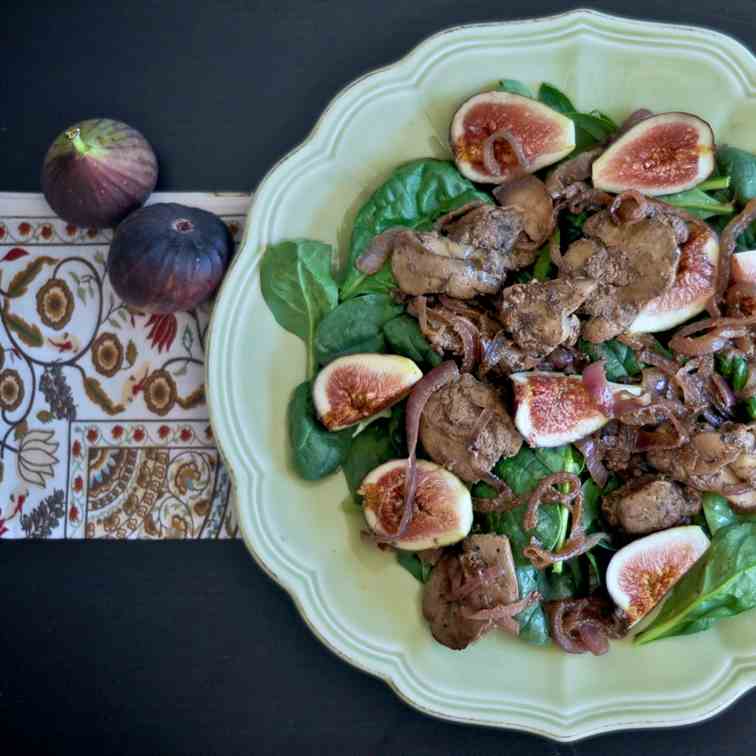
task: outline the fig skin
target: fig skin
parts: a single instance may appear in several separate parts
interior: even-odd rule
[[[332,361],[319,372],[313,384],[313,402],[320,421],[332,432],[355,425],[392,406],[404,398],[423,376],[422,370],[411,360],[403,356],[368,353],[343,356]]]
[[[715,168],[715,143],[713,130],[707,122],[692,114],[672,112],[655,115],[639,121],[611,145],[592,165],[592,178],[594,187],[609,192],[619,193],[636,189],[649,197],[670,194],[691,189],[709,176]]]
[[[491,91],[475,95],[462,104],[453,117],[450,130],[450,141],[457,167],[464,176],[479,183],[501,184],[524,172],[531,173],[556,162],[569,154],[575,148],[575,126],[570,119],[536,100],[510,93],[498,91]],[[490,135],[503,129],[508,130],[520,143],[528,163],[527,170],[512,165],[512,154],[500,176],[488,172],[482,162],[483,144]],[[510,153],[511,148],[500,148]]]
[[[171,203],[160,203],[137,210],[118,226],[110,247],[107,265],[111,285],[118,296],[128,305],[143,312],[156,313],[168,313],[191,309],[208,299],[219,285],[232,255],[233,243],[230,232],[222,220],[212,213],[204,210]]]
[[[417,460],[416,511],[401,539],[391,544],[397,548],[410,551],[418,551],[450,545],[464,539],[471,529],[473,520],[472,498],[468,489],[459,478],[441,466],[425,460]],[[363,510],[368,527],[378,536],[390,536],[398,527],[404,504],[404,484],[407,466],[407,459],[388,461],[370,472],[363,481],[358,493],[364,497]]]
[[[158,166],[154,151],[142,134],[125,123],[109,119],[99,118],[85,120],[66,129],[54,140],[45,157],[41,178],[41,184],[47,202],[59,217],[76,226],[102,228],[113,227],[142,205],[157,185]]]
[[[688,525],[663,530],[633,541],[615,553],[608,565],[606,575],[606,587],[615,604],[625,613],[631,625],[636,623],[651,611],[704,553],[709,548],[709,539],[698,525]]]

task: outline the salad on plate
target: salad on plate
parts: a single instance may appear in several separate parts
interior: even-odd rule
[[[545,82],[535,91],[510,78],[464,102],[451,119],[449,160],[420,159],[398,166],[357,213],[345,261],[321,240],[284,240],[265,249],[260,272],[263,297],[278,323],[306,343],[308,374],[292,394],[287,420],[293,465],[303,479],[316,481],[342,468],[354,507],[363,512],[365,548],[382,548],[423,584],[422,613],[434,638],[451,649],[463,649],[490,631],[506,632],[538,645],[552,641],[567,653],[606,653],[610,641],[633,633],[636,644],[705,630],[718,621],[756,606],[756,195],[756,156],[735,146],[719,145],[710,124],[695,114],[638,109],[619,123],[598,110],[580,112],[563,92]]]

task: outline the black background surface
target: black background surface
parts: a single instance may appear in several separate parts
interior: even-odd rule
[[[574,745],[559,745],[527,735],[453,725],[426,718],[401,703],[383,683],[354,670],[330,654],[308,631],[287,596],[258,569],[240,543],[1,543],[0,548],[0,753],[207,754],[275,753],[434,754],[622,755],[745,754],[756,748],[755,692],[714,720],[691,728],[610,735]],[[0,189],[39,191],[39,169],[50,140],[65,127],[86,117],[109,116],[127,121],[146,133],[160,157],[159,190],[251,190],[277,158],[301,141],[334,94],[355,77],[397,59],[430,33],[459,23],[543,15],[567,8],[544,0],[419,0],[397,3],[364,0],[245,2],[184,1],[139,3],[123,1],[93,3],[4,3],[0,20]],[[718,28],[756,47],[754,0],[696,1],[681,10],[678,0],[638,0],[634,3],[602,2],[602,10]],[[604,669],[612,675],[611,655]]]

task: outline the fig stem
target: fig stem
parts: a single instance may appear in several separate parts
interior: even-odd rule
[[[83,155],[89,151],[89,148],[82,138],[81,135],[81,131],[79,127],[73,127],[66,130],[65,134],[77,152]]]

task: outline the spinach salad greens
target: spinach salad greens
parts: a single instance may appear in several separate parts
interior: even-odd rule
[[[460,548],[395,550],[398,563],[424,585],[424,613],[437,640],[457,649],[478,637],[478,630],[514,622],[520,639],[539,645],[553,641],[565,649],[604,653],[606,640],[628,632],[615,588],[607,583],[607,565],[624,557],[624,547],[669,529],[697,528],[711,539],[707,549],[670,587],[660,611],[635,634],[635,644],[704,631],[720,620],[756,607],[756,493],[752,513],[713,490],[696,490],[665,452],[622,452],[623,438],[650,445],[670,426],[669,407],[680,417],[692,390],[711,401],[715,389],[702,383],[715,369],[722,416],[704,432],[717,435],[721,420],[733,427],[744,450],[750,421],[756,421],[756,379],[749,356],[726,341],[706,364],[672,328],[627,339],[620,330],[598,339],[584,325],[590,306],[567,313],[583,331],[556,349],[568,352],[567,367],[522,357],[501,373],[488,367],[472,373],[511,406],[510,372],[567,370],[593,397],[588,367],[604,381],[647,389],[654,370],[664,382],[664,413],[655,419],[611,420],[605,439],[598,431],[613,415],[599,404],[606,417],[581,436],[544,446],[529,440],[488,464],[486,474],[464,479],[475,511],[469,534]],[[450,304],[442,288],[408,293],[387,255],[372,273],[359,263],[388,230],[416,250],[430,232],[448,251],[451,281],[459,264],[472,276],[489,274],[488,263],[468,254],[495,242],[464,223],[470,218],[503,212],[488,184],[471,182],[494,163],[507,167],[503,154],[525,166],[512,133],[506,129],[467,149],[453,143],[454,160],[418,159],[396,167],[356,213],[348,248],[342,256],[320,240],[284,240],[265,249],[260,269],[262,296],[279,325],[305,342],[306,370],[289,403],[287,423],[292,465],[300,477],[314,482],[342,469],[355,507],[367,507],[372,493],[364,481],[387,461],[407,459],[408,403],[405,398],[358,423],[329,425],[316,400],[318,378],[336,359],[389,354],[411,361],[425,374],[447,370],[450,357],[467,362],[469,345],[481,367],[494,351],[500,361],[517,345],[514,318],[484,289]],[[675,191],[654,193],[666,219],[679,211],[689,225],[698,221],[719,234],[756,195],[756,155],[726,144],[716,150],[716,164],[697,184]],[[606,205],[564,201],[553,210],[554,223],[534,245],[527,207],[513,206],[526,220],[514,229],[515,245],[529,243],[527,260],[504,272],[509,288],[559,285],[565,276],[560,259],[574,245],[601,238],[594,218]],[[544,81],[536,90],[515,79],[501,79],[494,87],[522,108],[547,106],[574,135],[560,161],[533,174],[541,186],[589,150],[606,157],[623,126],[599,110],[581,111],[564,92]],[[486,573],[503,574],[504,562],[479,561],[487,544],[499,538],[509,546],[515,603],[507,620],[507,605],[486,605]],[[637,510],[650,490],[656,495],[695,499],[690,513],[649,527]],[[478,564],[479,593],[455,595],[454,564]],[[747,223],[735,239],[735,252],[756,249],[756,225]],[[573,179],[573,192],[595,192],[589,171]],[[438,447],[425,448],[422,434],[417,459],[437,461]],[[436,221],[457,209],[462,222],[438,229]],[[557,557],[545,567],[532,558],[534,546]],[[541,496],[533,529],[525,527],[534,496]],[[671,367],[694,378],[675,390]],[[481,399],[481,426],[498,413]],[[572,522],[576,495],[582,504],[580,523]],[[466,454],[477,454],[478,436],[471,436]],[[448,637],[450,622],[466,638]],[[457,382],[477,380],[454,369]],[[592,538],[589,550],[574,545]],[[518,403],[517,429],[524,432]],[[447,598],[432,604],[440,589]],[[593,640],[580,632],[590,625]],[[563,189],[551,189],[552,203]]]

